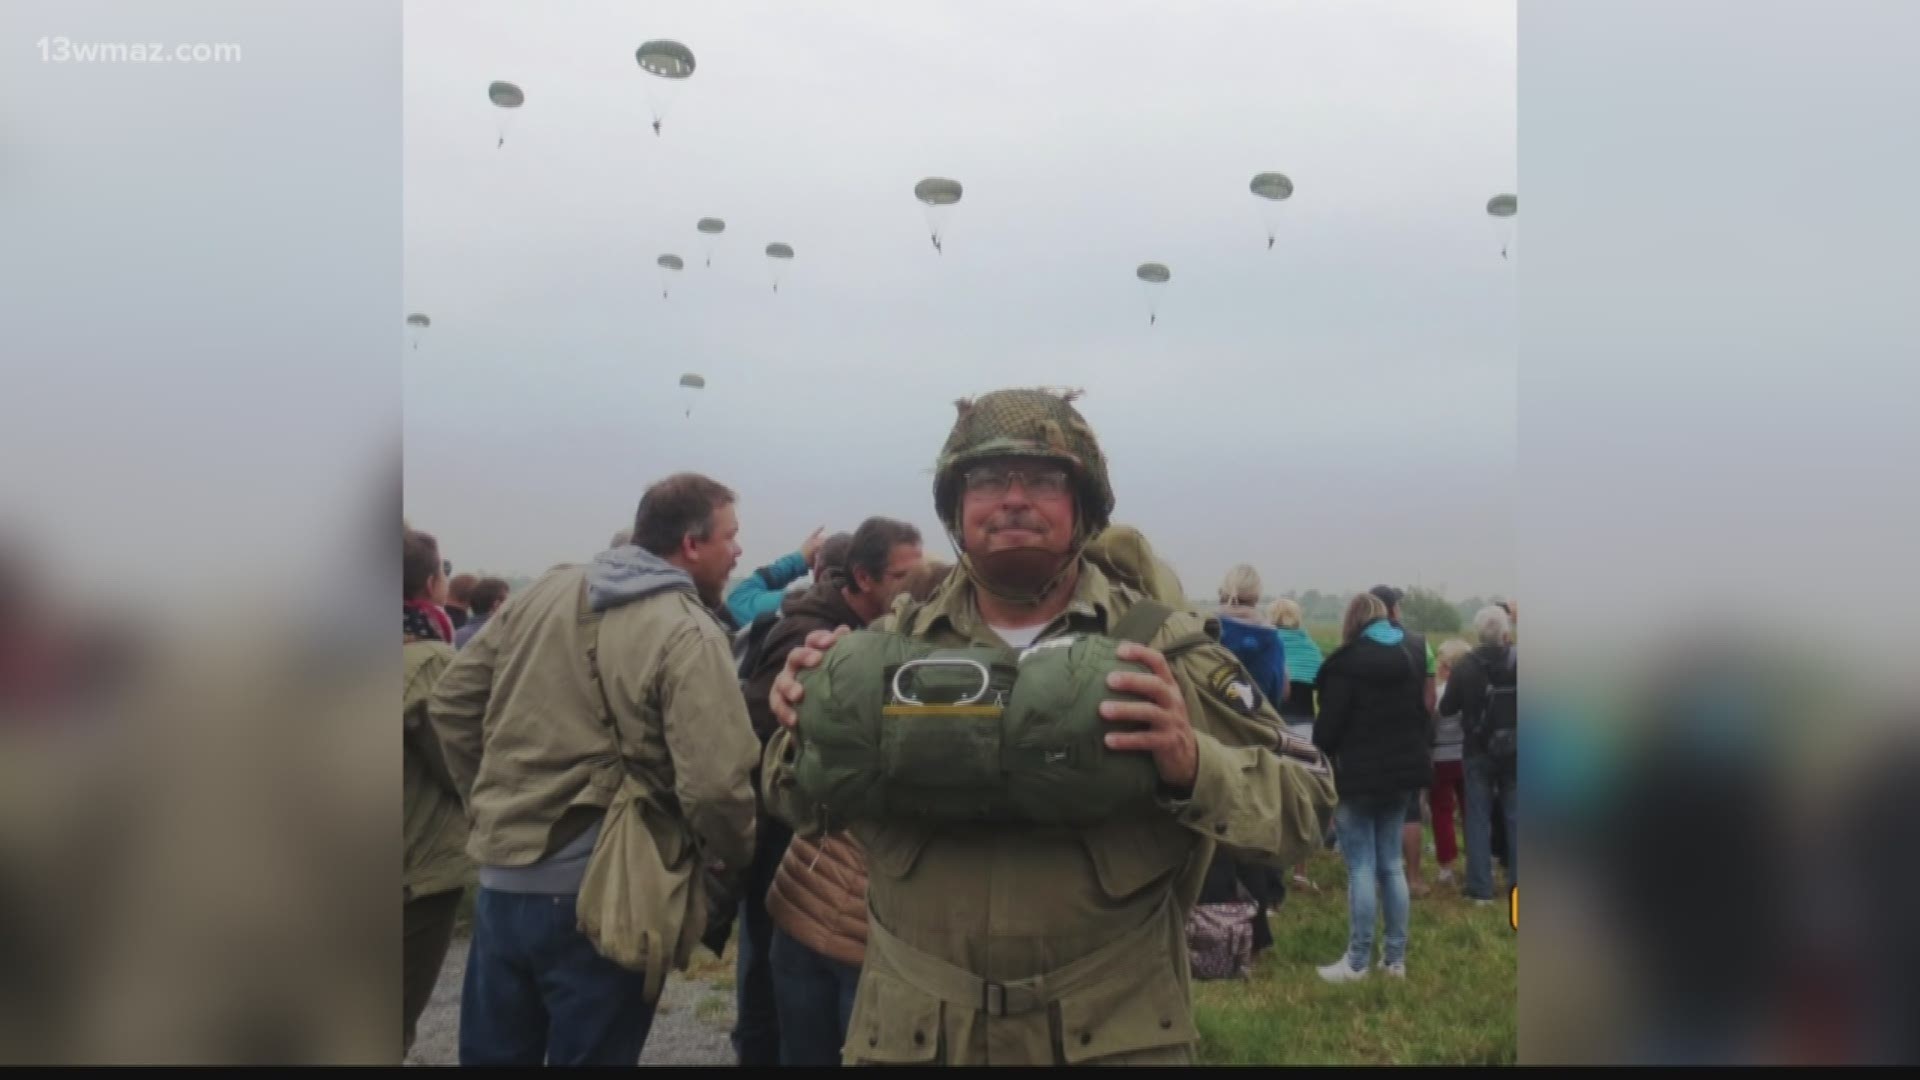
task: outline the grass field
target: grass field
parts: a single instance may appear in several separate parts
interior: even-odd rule
[[[1413,901],[1405,982],[1375,974],[1362,982],[1337,986],[1324,983],[1314,969],[1342,955],[1347,937],[1345,866],[1335,854],[1321,854],[1309,863],[1309,876],[1321,889],[1316,893],[1290,886],[1284,905],[1270,916],[1275,942],[1247,980],[1195,983],[1195,1015],[1202,1035],[1201,1060],[1221,1064],[1513,1064],[1517,1056],[1517,936],[1509,926],[1504,904],[1478,908],[1460,897],[1457,886],[1434,886],[1432,855],[1424,856],[1431,895]],[[1376,961],[1381,946],[1376,927]],[[1464,855],[1454,869],[1464,871]]]

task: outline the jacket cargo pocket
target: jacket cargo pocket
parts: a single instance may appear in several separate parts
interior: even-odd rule
[[[843,1051],[843,1064],[934,1064],[941,1054],[944,1005],[940,1000],[895,977],[879,971],[868,970],[861,980]]]
[[[1121,901],[1131,897],[1185,865],[1198,841],[1190,831],[1170,820],[1136,820],[1101,825],[1084,831],[1083,840],[1103,892],[1110,900]]]
[[[1124,1058],[1142,1063],[1178,1063],[1190,1060],[1192,1044],[1199,1038],[1189,1004],[1170,973],[1142,979],[1115,977],[1063,996],[1060,1001],[1062,1056],[1066,1064],[1099,1064],[1110,1058]]]

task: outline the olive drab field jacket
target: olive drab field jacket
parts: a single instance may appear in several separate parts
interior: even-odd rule
[[[1181,610],[1169,617],[1152,640],[1153,647],[1199,641],[1169,657],[1197,737],[1198,771],[1192,791],[1179,800],[1163,793],[1153,816],[1084,827],[942,825],[904,821],[862,821],[846,825],[867,856],[869,924],[866,961],[843,1051],[844,1064],[972,1064],[1189,1063],[1196,1039],[1184,926],[1218,845],[1274,867],[1287,866],[1317,846],[1334,802],[1332,778],[1319,752],[1292,735],[1200,614]],[[875,627],[949,645],[1002,644],[979,616],[967,577],[955,573],[924,606],[899,608]],[[1141,596],[1083,559],[1070,607],[1042,633],[1107,632]],[[837,827],[801,796],[791,776],[796,733],[783,728],[769,743],[763,764],[768,808],[806,837]]]
[[[471,856],[483,867],[517,868],[536,863],[572,838],[557,832],[569,810],[607,808],[630,776],[708,858],[736,870],[750,863],[756,806],[750,778],[761,747],[750,726],[734,669],[729,636],[683,572],[633,545],[604,552],[589,566],[560,566],[508,601],[458,655],[436,686],[429,712],[472,820]],[[600,687],[587,657],[597,649]]]

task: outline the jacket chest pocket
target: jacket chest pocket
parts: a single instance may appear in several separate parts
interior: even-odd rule
[[[1082,832],[1082,839],[1104,894],[1112,901],[1126,900],[1185,866],[1199,841],[1197,836],[1171,819],[1135,819],[1093,827]]]

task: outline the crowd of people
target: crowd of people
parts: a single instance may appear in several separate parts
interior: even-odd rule
[[[1517,883],[1517,855],[1511,844],[1516,766],[1488,745],[1491,684],[1514,685],[1513,602],[1498,599],[1475,616],[1476,647],[1454,637],[1435,647],[1402,623],[1402,592],[1384,584],[1353,597],[1346,607],[1337,649],[1328,657],[1302,628],[1299,604],[1284,597],[1261,609],[1262,580],[1254,567],[1243,564],[1230,569],[1219,590],[1220,641],[1234,651],[1294,733],[1324,749],[1335,762],[1340,801],[1326,845],[1341,850],[1348,869],[1349,951],[1318,971],[1327,982],[1349,982],[1368,973],[1375,920],[1385,914],[1380,970],[1403,977],[1410,900],[1430,895],[1420,870],[1426,825],[1431,822],[1440,885],[1454,886],[1460,846],[1454,812],[1466,831],[1467,869],[1461,895],[1480,906],[1495,903],[1491,864],[1497,857],[1510,887]],[[1241,953],[1233,961],[1208,958],[1207,971],[1233,975],[1273,941],[1266,917],[1288,888],[1271,868],[1217,859],[1199,903],[1220,913],[1212,919],[1245,923],[1245,934],[1207,937],[1212,948]],[[1318,892],[1303,863],[1292,868],[1291,886]]]
[[[645,491],[633,523],[587,563],[559,566],[510,597],[504,580],[456,577],[431,534],[405,529],[406,1045],[451,945],[458,897],[477,885],[458,1036],[462,1065],[635,1064],[647,1038],[664,978],[700,948],[737,951],[735,1049],[740,1064],[1191,1063],[1196,1045],[1190,980],[1215,975],[1208,927],[1270,945],[1268,918],[1315,849],[1332,842],[1346,859],[1352,929],[1347,954],[1319,972],[1332,982],[1367,976],[1377,908],[1385,907],[1381,969],[1405,975],[1409,861],[1418,862],[1421,792],[1430,791],[1443,882],[1452,878],[1452,807],[1465,801],[1466,896],[1490,902],[1493,800],[1501,800],[1508,882],[1514,881],[1512,762],[1488,749],[1489,702],[1513,683],[1511,604],[1479,613],[1476,649],[1450,640],[1435,650],[1399,620],[1399,595],[1385,587],[1353,597],[1335,651],[1323,657],[1291,600],[1265,604],[1258,572],[1240,565],[1224,579],[1218,611],[1197,611],[1140,531],[1111,521],[1115,492],[1096,439],[1067,393],[1006,389],[964,402],[935,464],[934,502],[958,560],[930,561],[914,525],[879,515],[832,537],[817,529],[796,550],[734,582],[742,520],[731,489],[698,473],[668,476]],[[819,763],[886,690],[832,677],[831,656],[868,646],[862,628],[904,641],[934,664],[963,650],[998,650],[1016,680],[1065,680],[1046,701],[1099,703],[1072,718],[1093,742],[1026,757],[1009,747],[985,752],[900,721],[859,781],[892,792],[882,804],[849,802],[847,783],[823,783]],[[1054,769],[1035,791],[1095,791],[1123,809],[1091,815],[1080,805],[1022,805],[1016,812],[965,786]],[[1002,715],[986,684],[959,706],[890,697],[889,715]],[[1081,638],[1113,641],[1103,666],[1040,663]]]

